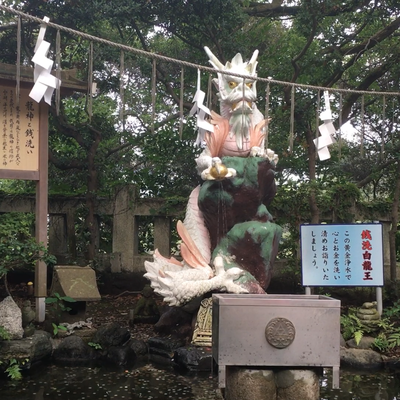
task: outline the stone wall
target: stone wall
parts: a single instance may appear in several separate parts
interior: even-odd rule
[[[151,217],[154,225],[154,246],[165,256],[170,256],[171,240],[171,219],[182,213],[183,208],[178,208],[170,213],[163,212],[164,201],[160,199],[139,199],[134,186],[127,185],[116,191],[113,198],[97,198],[97,215],[103,215],[112,216],[112,252],[108,254],[99,254],[96,267],[105,272],[127,272],[136,274],[140,276],[144,274],[144,261],[152,259],[151,254],[139,254],[139,243],[138,234],[140,217]],[[75,227],[77,214],[80,209],[85,206],[85,197],[71,197],[49,196],[49,240],[48,245],[50,253],[56,256],[59,264],[79,263],[80,257],[77,247]],[[13,212],[35,212],[35,197],[18,197],[2,198],[0,202],[0,213]]]
[[[138,232],[141,217],[151,217],[154,225],[154,248],[158,248],[162,255],[169,257],[171,250],[172,219],[179,215],[183,216],[184,206],[165,213],[165,202],[161,199],[144,199],[138,197],[136,188],[132,185],[127,185],[115,191],[114,198],[97,198],[97,215],[103,215],[112,216],[112,252],[107,254],[99,254],[96,261],[96,269],[106,273],[131,273],[140,281],[144,273],[144,261],[153,259],[151,254],[139,254],[139,239]],[[85,197],[71,197],[49,196],[49,251],[56,256],[59,264],[80,263],[75,230],[76,216],[79,210],[85,206]],[[11,212],[35,212],[35,196],[17,197],[6,198],[0,199],[0,213]],[[385,271],[385,280],[390,278],[389,265],[390,261],[389,238],[389,232],[391,225],[390,216],[370,216],[370,220],[377,220],[381,222],[383,227],[383,243]],[[332,220],[332,216],[324,216],[324,221],[328,222]],[[279,267],[275,273],[279,274]]]

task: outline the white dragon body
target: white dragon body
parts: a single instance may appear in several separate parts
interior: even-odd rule
[[[236,171],[223,165],[220,159],[224,156],[236,156],[240,157],[255,156],[265,157],[276,163],[278,159],[272,150],[264,151],[264,128],[267,123],[255,105],[256,93],[256,71],[258,51],[254,52],[249,62],[243,62],[242,56],[238,54],[224,66],[206,46],[204,47],[212,65],[216,70],[249,76],[245,79],[220,73],[215,81],[221,106],[221,115],[212,112],[211,122],[214,126],[214,132],[207,132],[204,137],[200,128],[197,142],[205,141],[208,146],[196,160],[198,170],[203,180],[219,180],[232,178],[236,175]],[[211,261],[211,249],[209,233],[205,225],[202,213],[197,206],[200,186],[193,190],[188,203],[184,222],[179,221],[177,228],[182,241],[180,250],[183,261],[163,257],[156,249],[153,262],[145,261],[146,275],[154,291],[162,296],[165,302],[172,306],[183,306],[191,300],[215,290],[233,293],[247,293],[246,288],[234,282],[244,274],[244,270],[236,267],[224,268],[224,260],[218,255]]]
[[[147,272],[144,276],[149,280],[154,291],[162,296],[165,302],[172,306],[183,306],[191,300],[211,291],[228,291],[232,293],[245,293],[244,289],[233,282],[243,274],[243,270],[234,268],[224,271],[222,260],[217,257],[214,261],[214,270],[210,265],[210,242],[208,232],[197,204],[199,186],[191,193],[184,222],[178,221],[178,232],[182,240],[181,247],[182,262],[173,258],[165,258],[156,249],[152,262],[146,261],[145,266]]]

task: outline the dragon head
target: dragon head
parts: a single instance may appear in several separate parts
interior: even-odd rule
[[[237,74],[249,76],[249,78],[234,76],[224,73],[217,73],[218,77],[214,82],[218,91],[218,95],[221,105],[221,113],[223,117],[228,119],[231,127],[231,133],[235,134],[239,148],[241,148],[240,144],[242,135],[247,138],[252,115],[256,107],[254,103],[257,98],[256,83],[256,68],[257,64],[258,50],[255,50],[249,62],[244,62],[240,53],[236,54],[232,60],[223,65],[211,51],[208,47],[204,47],[212,66],[218,71],[230,72]]]
[[[211,64],[216,70],[254,77],[254,79],[249,78],[245,78],[218,73],[218,79],[215,79],[214,82],[218,90],[218,96],[221,102],[225,105],[230,105],[230,114],[241,113],[252,113],[253,103],[257,99],[256,82],[256,71],[258,50],[254,51],[252,57],[249,62],[244,62],[240,53],[236,54],[232,60],[223,65],[211,51],[208,47],[204,47]]]

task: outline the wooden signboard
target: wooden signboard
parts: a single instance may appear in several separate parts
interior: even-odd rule
[[[29,98],[29,90],[25,88],[21,88],[20,93],[20,98],[17,100],[15,87],[2,86],[0,90],[0,102],[1,106],[0,119],[1,141],[0,154],[1,170],[35,171],[39,171],[39,105]]]
[[[36,205],[35,209],[36,223],[35,235],[38,243],[42,243],[47,247],[48,172],[48,106],[42,102],[38,104],[28,97],[33,84],[21,84],[19,97],[17,99],[15,81],[0,80],[0,179],[23,179],[36,181]],[[45,319],[45,307],[44,300],[47,295],[47,265],[42,261],[38,261],[35,270],[36,319],[40,322]]]
[[[39,104],[29,98],[30,87],[21,87],[19,100],[16,96],[15,85],[7,85],[0,82],[0,178],[36,180],[40,180],[40,168],[41,150],[44,146],[47,155],[47,106],[43,104]]]

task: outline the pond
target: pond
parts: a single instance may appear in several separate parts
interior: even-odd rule
[[[21,381],[0,381],[0,400],[89,400],[112,399],[130,400],[137,399],[167,400],[171,399],[194,400],[203,400],[214,399],[217,386],[216,378],[207,373],[188,376],[177,373],[171,368],[163,369],[148,363],[134,369],[125,370],[120,368],[114,368],[96,367],[92,368],[82,367],[63,367],[51,365],[36,368],[33,373],[24,376]]]
[[[0,400],[87,400],[114,399],[138,400],[140,399],[161,400],[216,400],[217,378],[207,373],[190,375],[182,375],[169,368],[162,369],[151,364],[145,364],[137,368],[129,370],[120,369],[71,367],[63,367],[51,365],[38,368],[18,382],[4,381],[0,382]],[[400,400],[400,373],[361,373],[341,370],[340,389],[331,389],[331,376],[328,369],[321,379],[321,400]]]
[[[340,369],[340,389],[331,389],[331,376],[329,372],[322,378],[320,396],[321,400],[400,400],[400,371],[394,372],[365,372],[344,370]]]

